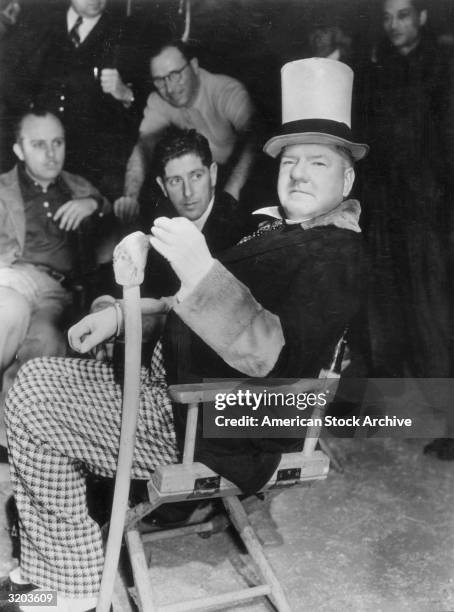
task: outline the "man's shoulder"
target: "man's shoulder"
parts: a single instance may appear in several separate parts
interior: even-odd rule
[[[145,113],[148,117],[152,117],[157,114],[161,115],[168,116],[179,113],[181,113],[181,109],[170,104],[160,96],[157,92],[153,91],[148,96],[146,104]]]
[[[216,194],[213,207],[207,220],[203,232],[212,251],[216,252],[224,250],[234,245],[245,235],[249,233],[250,223],[249,214],[228,194],[222,192]]]
[[[245,86],[237,79],[227,75],[210,72],[200,67],[199,72],[201,82],[205,89],[214,92],[222,92],[228,90],[241,90],[246,92]]]
[[[67,171],[63,170],[60,175],[63,180],[71,191],[75,194],[79,194],[77,193],[80,192],[94,191],[95,189],[91,183],[86,179],[79,175],[71,173]]]
[[[276,257],[280,258],[283,251],[286,257],[290,256],[304,260],[315,260],[319,263],[338,258],[339,252],[342,259],[350,259],[362,251],[362,234],[349,229],[337,227],[333,225],[320,226],[304,229],[297,225],[284,228],[284,226],[278,231],[264,232],[258,237],[235,246],[227,252],[225,259],[227,261],[268,254],[267,256],[274,252]]]
[[[63,31],[65,31],[67,9],[62,7],[57,7],[50,14],[46,11],[33,10],[24,20],[17,29],[17,33],[22,40],[30,40],[33,45],[40,44],[44,42],[50,43],[52,39]]]
[[[23,201],[19,181],[18,169],[16,164],[9,172],[0,174],[0,198],[2,213],[3,214],[5,207],[11,210],[15,210],[17,211],[21,209],[23,205]]]
[[[0,174],[0,189],[7,189],[13,187],[17,187],[19,184],[17,166],[15,166],[7,172]]]
[[[108,11],[104,11],[93,29],[99,36],[107,38],[113,38],[112,42],[113,44],[122,42],[124,31],[121,20],[120,20]]]

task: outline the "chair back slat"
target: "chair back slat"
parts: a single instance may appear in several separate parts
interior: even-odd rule
[[[319,379],[329,379],[329,384],[327,380],[327,403],[323,406],[317,404],[314,408],[311,417],[314,421],[314,425],[308,427],[302,452],[305,457],[310,456],[314,451],[322,430],[322,426],[319,421],[323,422],[323,418],[330,403],[334,400],[338,385],[338,380],[335,383],[332,379],[340,379],[342,363],[347,342],[346,343],[347,328],[338,342],[337,342],[329,368],[327,369],[322,368],[319,375]]]
[[[185,436],[185,441],[183,455],[183,464],[191,464],[194,460],[194,456],[196,435],[199,406],[198,402],[194,402],[189,404],[188,408],[186,425]]]

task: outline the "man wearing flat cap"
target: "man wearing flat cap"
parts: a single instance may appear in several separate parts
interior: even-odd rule
[[[288,63],[282,70],[283,124],[281,132],[266,143],[265,152],[280,159],[278,186],[280,205],[259,212],[270,214],[275,220],[216,259],[212,257],[201,232],[186,218],[158,218],[151,230],[151,246],[168,259],[182,284],[174,297],[147,302],[150,312],[168,311],[166,329],[151,361],[156,365],[159,349],[163,349],[166,383],[198,382],[206,378],[287,377],[316,377],[358,308],[361,270],[360,206],[357,201],[347,199],[354,180],[353,162],[366,154],[368,146],[354,142],[349,126],[353,72],[341,62],[319,58]],[[80,459],[99,475],[115,474],[120,418],[120,388],[114,384],[110,366],[83,359],[38,359],[24,366],[9,397],[6,415],[12,474],[21,527],[21,564],[8,583],[20,581],[59,591],[59,602],[71,600],[73,611],[93,608],[102,566],[102,543],[99,529],[88,516],[84,498],[84,477],[78,466]],[[177,461],[181,455],[183,418],[173,409],[164,384],[157,384],[156,366],[150,378],[143,372],[138,430],[132,477],[146,480],[157,465]],[[300,446],[299,440],[241,439],[205,439],[199,430],[194,457],[237,484],[246,494],[260,489],[274,472],[282,453]],[[112,307],[89,316],[70,329],[69,336],[72,347],[83,353],[121,328],[121,309]]]

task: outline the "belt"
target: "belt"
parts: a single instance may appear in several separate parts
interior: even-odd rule
[[[63,274],[59,272],[48,266],[41,264],[33,264],[36,268],[44,272],[49,276],[61,284],[65,282],[67,278],[66,275]]]

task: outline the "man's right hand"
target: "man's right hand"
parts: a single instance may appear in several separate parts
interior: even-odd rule
[[[71,327],[68,332],[68,340],[71,348],[80,353],[84,353],[88,352],[115,334],[117,327],[117,313],[115,307],[108,307],[108,308],[86,316],[80,321]]]
[[[114,213],[121,221],[125,222],[129,222],[134,220],[138,217],[139,213],[139,205],[138,200],[136,196],[123,196],[114,201]]]

